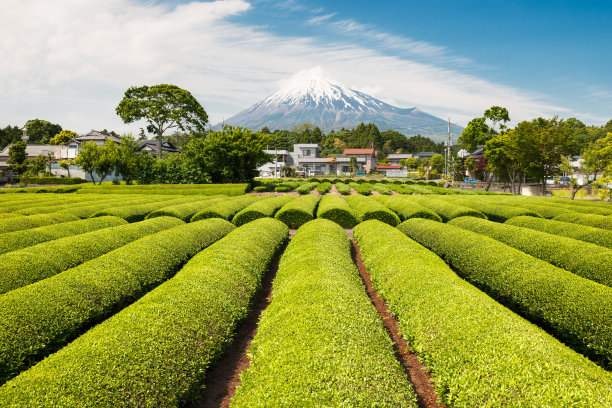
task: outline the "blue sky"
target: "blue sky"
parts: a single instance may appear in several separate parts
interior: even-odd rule
[[[610,79],[612,32],[612,1],[398,1],[376,2],[359,0],[339,1],[220,0],[212,2],[121,0],[96,1],[92,0],[3,0],[0,6],[0,32],[6,57],[0,64],[0,126],[20,125],[37,116],[78,132],[104,128],[137,133],[140,124],[124,125],[113,111],[128,86],[172,82],[192,92],[205,108],[213,124],[246,108],[269,95],[296,72],[319,66],[332,78],[399,107],[417,106],[428,112],[463,125],[492,105],[508,106],[514,123],[540,116],[576,117],[588,124],[602,124],[612,118],[612,83]]]

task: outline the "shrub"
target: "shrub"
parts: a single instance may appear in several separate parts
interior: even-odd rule
[[[17,217],[0,219],[0,234],[16,231],[29,229],[42,226],[78,220],[78,218],[69,214],[53,213],[48,214],[41,214],[24,217]]]
[[[603,229],[612,230],[612,217],[608,216],[593,214],[582,214],[574,212],[569,212],[567,213],[561,214],[553,218],[554,220],[578,224],[599,228]]]
[[[99,324],[59,351],[6,384],[0,392],[0,405],[10,402],[24,406],[91,406],[102,407],[133,406],[166,407],[182,405],[197,393],[206,370],[231,342],[234,329],[247,314],[252,297],[260,285],[261,279],[274,255],[287,237],[287,228],[275,219],[261,219],[237,229],[195,256],[172,278],[111,318]],[[184,227],[194,227],[194,223]]]
[[[331,183],[327,182],[323,182],[317,186],[317,192],[322,195],[327,193],[330,189],[331,187]]]
[[[121,225],[127,223],[126,221],[117,217],[98,217],[100,218],[72,221],[24,230],[16,231],[3,234],[0,234],[0,254],[2,254],[31,246],[45,242],[76,235],[109,227]]]
[[[312,195],[305,195],[289,202],[286,204],[276,213],[275,218],[285,223],[290,228],[297,228],[314,218],[316,208],[319,201],[319,197]]]
[[[447,222],[452,219],[462,216],[471,216],[486,219],[487,217],[479,211],[465,206],[449,203],[435,198],[420,196],[412,196],[407,198],[433,211],[441,217],[444,222]]]
[[[307,194],[319,185],[319,183],[317,182],[310,182],[301,185],[294,190],[300,194],[300,195],[304,195]]]
[[[351,189],[351,187],[347,184],[340,182],[334,184],[338,192],[343,195],[350,195]]]
[[[281,186],[283,185],[276,187],[275,190],[277,192],[289,192],[293,189],[291,187],[287,186]]]
[[[426,182],[422,180],[419,180],[414,184],[421,185],[425,186],[426,184]]]
[[[431,186],[437,187],[438,185],[439,184],[435,181],[431,180],[426,182],[426,185]]]
[[[321,200],[317,212],[317,218],[322,218],[330,220],[338,224],[344,228],[352,228],[360,222],[358,215],[348,204],[343,198],[335,195],[325,195]]]
[[[270,217],[274,217],[275,213],[285,204],[295,199],[295,197],[291,195],[283,195],[281,196],[255,202],[240,211],[234,216],[232,221],[237,227],[260,218]]]
[[[0,294],[25,286],[54,275],[111,251],[145,236],[183,223],[175,218],[163,217],[137,223],[101,229],[78,235],[58,239],[0,255],[0,262],[3,266],[3,270],[0,276]]]
[[[251,351],[251,365],[241,376],[241,385],[232,401],[232,407],[288,407],[389,406],[416,407],[416,398],[408,379],[393,354],[392,344],[381,320],[364,290],[362,281],[352,260],[349,239],[341,227],[326,220],[314,220],[301,227],[283,254],[274,284],[274,299],[261,317]]]
[[[163,216],[169,216],[177,218],[187,222],[197,213],[210,207],[230,200],[227,196],[209,196],[201,200],[187,203],[179,204],[163,207],[148,214],[145,219],[148,219]]]
[[[365,195],[370,195],[371,193],[371,188],[370,184],[362,183],[349,183],[350,187],[354,189],[358,194]]]
[[[569,238],[507,224],[501,224],[471,217],[460,217],[450,221],[449,223],[474,232],[488,236],[528,254],[583,277],[608,286],[612,286],[612,250],[588,243]],[[589,254],[586,256],[576,256],[577,253]]]
[[[197,197],[190,196],[186,197],[176,198],[170,200],[153,202],[108,208],[97,212],[91,215],[91,217],[107,216],[110,215],[122,218],[131,223],[144,220],[149,213],[169,205],[174,205],[198,201]]]
[[[413,201],[409,200],[402,196],[374,196],[373,198],[380,202],[398,215],[401,221],[412,218],[423,218],[430,219],[435,221],[442,222],[442,219],[434,212]]]
[[[573,274],[488,237],[455,226],[422,219],[410,219],[401,224],[399,230],[442,257],[458,274],[495,298],[561,339],[564,343],[609,369],[612,365],[612,288],[597,283]]]
[[[266,192],[270,191],[270,189],[268,185],[264,185],[266,186],[257,186],[253,188],[253,191],[256,192]]]
[[[235,197],[221,201],[209,206],[198,212],[191,218],[191,222],[209,218],[221,218],[230,221],[238,212],[255,202],[270,199],[274,196],[260,196],[246,195]]]
[[[603,230],[598,228],[552,220],[547,220],[530,217],[516,217],[506,221],[506,224],[532,229],[591,243],[612,249],[612,231]]]
[[[357,195],[347,196],[346,200],[352,209],[353,208],[358,215],[359,219],[364,221],[371,219],[377,219],[393,226],[399,225],[400,221],[397,215],[386,207],[372,198]]]
[[[533,211],[527,209],[510,206],[493,204],[488,204],[480,201],[480,198],[462,197],[455,197],[446,197],[442,200],[455,204],[457,204],[472,208],[484,214],[489,220],[502,223],[511,218],[518,216],[525,216],[540,217],[540,215]]]
[[[377,183],[372,186],[372,189],[383,195],[387,195],[391,194],[391,189],[385,185],[383,184]]]
[[[579,355],[460,278],[439,258],[395,229],[376,221],[366,221],[352,230],[359,244],[365,265],[378,292],[383,296],[391,311],[398,319],[401,331],[421,360],[431,370],[432,380],[445,406],[470,408],[480,406],[562,407],[575,405],[596,406],[612,402],[612,381],[607,372]]]
[[[0,377],[4,379],[16,373],[26,365],[61,347],[90,324],[94,323],[132,302],[152,288],[172,276],[190,258],[212,243],[224,236],[235,227],[224,220],[209,220],[187,225],[174,218],[170,218],[175,227],[137,240],[114,251],[48,279],[10,293],[0,298],[1,309],[0,320],[6,329],[0,336]],[[146,322],[153,325],[156,320]],[[25,298],[29,302],[24,306]]]
[[[71,178],[47,177],[28,177],[27,181],[29,185],[30,184],[37,184],[41,185],[46,184],[60,184],[67,185],[87,183],[87,180],[75,177]]]

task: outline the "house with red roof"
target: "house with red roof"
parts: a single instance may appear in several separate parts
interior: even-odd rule
[[[366,172],[369,172],[376,169],[376,161],[377,153],[375,149],[371,148],[372,149],[344,149],[343,153],[343,157],[349,158],[353,157],[357,158],[358,166],[362,165],[363,167],[359,169]]]

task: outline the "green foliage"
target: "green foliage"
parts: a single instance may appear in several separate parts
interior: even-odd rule
[[[165,184],[143,185],[119,185],[105,184],[93,187],[84,185],[80,193],[89,193],[94,192],[98,194],[132,194],[155,195],[219,195],[236,196],[245,194],[249,188],[249,184],[245,183],[238,183],[236,184],[177,184],[169,185]]]
[[[450,203],[461,205],[477,210],[484,214],[488,220],[502,223],[511,218],[518,216],[524,216],[541,217],[537,212],[524,208],[500,204],[489,204],[484,202],[478,197],[472,197],[458,196],[446,196],[442,199]]]
[[[365,221],[371,219],[377,219],[390,225],[395,226],[400,223],[399,217],[392,211],[377,201],[369,197],[357,195],[346,196],[345,200],[356,213],[358,215],[358,219]]]
[[[287,203],[275,214],[275,218],[285,223],[290,228],[298,228],[305,223],[314,219],[316,209],[319,202],[319,197],[317,196],[308,194],[297,198]]]
[[[9,252],[0,256],[3,267],[3,272],[0,276],[0,293],[5,293],[49,277],[97,257],[147,235],[178,225],[183,223],[175,218],[165,217],[133,224],[105,228],[74,236],[70,236]]]
[[[349,195],[351,191],[351,187],[347,184],[342,182],[335,182],[334,184],[338,192],[343,195]]]
[[[197,213],[216,204],[227,201],[229,197],[225,196],[208,196],[197,201],[179,204],[163,207],[149,213],[145,218],[148,219],[163,216],[169,216],[181,219],[185,222],[189,222],[192,217]]]
[[[420,196],[411,196],[407,198],[438,214],[444,223],[452,219],[462,216],[471,216],[486,219],[487,217],[479,211],[472,208],[461,205],[448,203],[437,198]]]
[[[47,225],[72,221],[76,221],[77,217],[67,214],[56,214],[53,213],[49,214],[42,214],[29,216],[26,218],[10,219],[0,220],[0,234],[10,232],[29,229],[42,226]]]
[[[99,218],[73,221],[50,225],[24,230],[0,234],[0,254],[2,254],[45,242],[76,235],[109,227],[125,224],[127,222],[117,217],[101,217]]]
[[[70,130],[64,129],[66,130],[61,130],[59,133],[54,136],[49,140],[49,144],[54,145],[61,145],[66,144],[72,140],[73,139],[79,136],[77,133]]]
[[[93,213],[91,217],[109,216],[114,216],[122,218],[131,223],[144,220],[149,213],[169,205],[176,205],[198,201],[198,198],[193,196],[186,196],[188,197],[175,198],[171,200],[167,200],[162,202],[150,202],[142,204],[137,204],[121,206],[115,206]]]
[[[463,280],[439,258],[395,229],[376,221],[367,221],[357,226],[353,231],[361,249],[361,253],[376,289],[388,304],[391,312],[398,318],[401,332],[420,359],[429,369],[437,392],[443,398],[440,402],[449,407],[471,408],[478,406],[537,407],[600,406],[612,404],[612,377],[605,371],[576,353]]]
[[[584,214],[573,212],[568,212],[559,215],[553,218],[554,220],[577,224],[589,226],[608,230],[612,230],[612,217],[608,216],[601,215],[595,214]]]
[[[283,192],[281,193],[288,192],[289,192],[293,189],[289,186],[283,185],[281,185],[274,188],[275,193],[276,192]]]
[[[328,193],[331,188],[331,183],[329,182],[321,182],[316,188],[318,193],[322,195]]]
[[[373,196],[373,198],[380,202],[393,211],[398,215],[401,221],[412,218],[423,218],[430,219],[435,221],[442,222],[442,219],[434,212],[413,201],[401,196]]]
[[[12,170],[18,174],[23,174],[26,170],[26,164],[25,164],[27,156],[26,151],[26,143],[22,141],[18,141],[13,143],[9,148],[7,163]]]
[[[475,150],[478,145],[484,145],[492,136],[492,130],[486,123],[486,118],[480,117],[481,118],[476,118],[470,121],[466,127],[462,132],[461,136],[457,140],[461,147],[471,152]]]
[[[203,249],[224,236],[233,229],[232,225],[221,220],[210,220],[186,225],[174,218],[160,218],[146,223],[166,223],[166,230],[142,238],[84,264],[48,279],[5,295],[0,300],[4,313],[0,315],[0,320],[6,329],[0,336],[0,378],[4,379],[17,373],[23,368],[48,353],[57,350],[85,328],[136,300],[146,292],[174,275],[184,263]],[[32,299],[24,308],[23,299]]]
[[[309,182],[304,184],[303,184],[296,188],[295,191],[299,193],[301,195],[309,194],[314,188],[318,187],[319,183],[317,182]]]
[[[336,407],[340,406],[361,407],[417,407],[414,390],[393,354],[392,344],[379,316],[365,292],[356,267],[352,260],[349,239],[341,227],[326,220],[314,220],[300,228],[283,254],[274,284],[274,299],[262,315],[251,350],[251,365],[241,376],[241,385],[232,401],[232,407]]]
[[[362,195],[370,195],[372,190],[371,185],[365,182],[364,183],[352,182],[348,185],[352,188],[359,194]]]
[[[371,186],[372,190],[376,191],[380,194],[384,195],[388,195],[391,194],[391,188],[382,183],[377,183]]]
[[[325,195],[321,200],[317,212],[317,218],[321,218],[330,220],[345,228],[352,228],[360,222],[358,214],[353,210],[343,198],[335,195]]]
[[[26,122],[24,126],[27,130],[28,139],[28,143],[37,144],[48,144],[51,139],[56,135],[62,131],[62,127],[58,124],[54,124],[44,120],[37,119],[33,119]]]
[[[237,227],[260,218],[273,217],[279,209],[283,207],[287,203],[295,199],[295,197],[291,195],[284,195],[280,196],[254,202],[240,211],[234,216],[232,221]]]
[[[259,201],[271,199],[274,196],[264,196],[244,195],[242,196],[234,197],[221,201],[209,206],[198,212],[191,218],[191,222],[209,218],[220,218],[231,221],[238,212],[252,204]]]
[[[22,137],[22,130],[17,126],[11,126],[9,125],[4,128],[0,130],[0,150],[9,145],[16,142],[20,141]]]
[[[553,334],[567,345],[609,369],[612,365],[612,289],[549,264],[493,239],[455,226],[422,219],[409,219],[398,227],[402,232],[442,257],[459,275],[484,291],[492,297]]]
[[[560,221],[539,219],[531,217],[515,217],[507,221],[506,224],[532,229],[578,240],[592,243],[604,247],[612,249],[612,231],[603,230],[603,229],[570,223]],[[583,259],[583,257],[576,257],[579,259]],[[588,252],[587,257],[591,256]]]
[[[266,192],[270,191],[270,188],[267,186],[257,186],[253,188],[254,193],[255,192]]]
[[[612,286],[612,250],[595,245],[569,238],[508,224],[503,224],[471,217],[461,217],[452,220],[448,223],[492,238],[521,251],[578,275],[607,286]],[[578,253],[589,254],[586,256],[577,256]]]

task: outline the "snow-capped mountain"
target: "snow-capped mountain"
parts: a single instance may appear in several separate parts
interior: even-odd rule
[[[307,123],[317,126],[326,132],[343,128],[352,129],[362,122],[376,124],[380,130],[396,130],[408,136],[419,134],[429,137],[438,142],[446,140],[447,122],[415,107],[404,109],[393,106],[364,93],[351,89],[340,83],[327,78],[319,67],[296,74],[282,89],[264,100],[226,120],[225,124],[257,129],[267,126],[270,130],[289,129],[296,125]],[[451,132],[456,134],[461,132],[461,127],[451,124]]]

